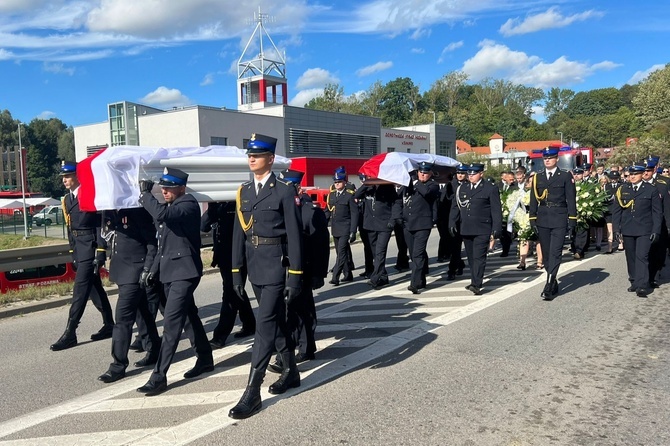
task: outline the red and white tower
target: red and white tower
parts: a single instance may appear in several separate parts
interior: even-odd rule
[[[259,11],[254,14],[255,28],[253,33],[246,45],[238,62],[238,78],[237,83],[238,107],[240,111],[261,109],[270,106],[282,104],[286,105],[288,96],[285,55],[280,52],[267,32],[263,24],[269,20],[269,15],[262,13],[259,6]],[[269,41],[270,45],[264,45],[265,40]]]

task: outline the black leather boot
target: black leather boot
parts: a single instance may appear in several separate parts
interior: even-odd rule
[[[541,294],[541,297],[546,300],[551,300],[551,292],[550,294],[551,286],[551,276],[547,275],[546,283],[544,288]]]
[[[113,329],[114,325],[112,324],[104,324],[99,331],[91,335],[90,339],[93,341],[97,341],[110,338],[112,337]]]
[[[550,277],[551,288],[550,286],[550,294],[552,298],[558,295],[559,293],[559,288],[557,280],[555,275],[554,275]]]
[[[262,408],[262,402],[260,394],[260,387],[263,381],[265,373],[263,370],[257,369],[252,367],[250,372],[248,384],[243,395],[237,405],[230,409],[228,416],[234,419],[245,419],[257,413]]]
[[[284,367],[282,363],[282,359],[280,354],[276,354],[275,361],[269,364],[268,366],[268,370],[274,373],[278,373],[278,374],[282,373]]]
[[[65,331],[58,341],[50,346],[51,351],[58,351],[67,349],[73,347],[77,345],[76,328],[78,324],[69,318],[68,320]]]
[[[269,387],[269,393],[274,394],[284,394],[288,389],[298,387],[300,386],[300,375],[296,363],[294,351],[281,352],[281,357],[284,368],[278,380]]]

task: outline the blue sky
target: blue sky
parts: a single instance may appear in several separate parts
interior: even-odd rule
[[[560,1],[526,0],[286,0],[282,2],[211,0],[0,0],[0,109],[9,109],[14,118],[27,122],[37,118],[57,117],[72,126],[106,121],[106,103],[128,100],[164,109],[193,104],[236,109],[237,61],[254,28],[253,18],[259,7],[273,19],[265,25],[278,48],[286,53],[289,103],[300,107],[330,83],[339,83],[348,95],[368,89],[377,79],[383,83],[401,77],[409,77],[424,91],[447,72],[464,70],[472,83],[490,77],[545,89],[555,86],[579,91],[635,83],[670,61],[670,2],[663,0],[566,0]]]

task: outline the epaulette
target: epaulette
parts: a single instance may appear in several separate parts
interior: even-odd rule
[[[668,184],[665,180],[658,178],[657,181],[659,183],[668,185],[666,184]]]
[[[346,191],[347,192],[353,195],[355,194],[355,191],[350,189],[345,189]]]
[[[253,184],[253,180],[245,182],[240,186],[248,186],[252,184]]]
[[[276,179],[277,183],[280,183],[286,186],[289,186],[293,184],[291,183],[289,183],[284,180],[284,179],[277,177]]]

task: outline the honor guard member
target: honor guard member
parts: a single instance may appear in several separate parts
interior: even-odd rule
[[[466,253],[471,273],[471,283],[465,288],[476,295],[481,295],[488,248],[492,235],[494,239],[499,238],[502,225],[502,210],[499,189],[488,181],[482,180],[484,165],[475,163],[468,166],[468,172],[469,184],[463,184],[458,187],[452,205],[450,216],[450,232],[455,236],[459,231],[463,239]]]
[[[411,260],[411,277],[410,284],[407,289],[414,294],[419,294],[419,290],[426,287],[426,277],[428,270],[428,256],[426,250],[427,243],[433,225],[437,219],[437,200],[440,194],[439,186],[432,178],[433,163],[421,162],[409,185],[401,189],[403,198],[403,224],[405,236],[409,249]]]
[[[94,212],[85,212],[80,209],[78,196],[80,184],[76,172],[77,162],[62,161],[59,174],[62,178],[63,184],[69,192],[62,198],[62,206],[68,231],[68,239],[73,261],[73,266],[76,272],[73,290],[73,295],[65,331],[58,341],[50,346],[51,350],[58,351],[77,346],[76,330],[83,315],[89,295],[94,305],[102,315],[103,321],[103,326],[98,332],[91,335],[91,340],[96,341],[112,337],[114,324],[111,306],[100,278],[100,268],[104,266],[106,259],[106,243],[101,233],[102,220],[101,215]]]
[[[165,203],[160,203],[152,194],[153,182],[146,180],[140,181],[140,203],[159,225],[157,254],[154,263],[157,267],[157,273],[163,286],[166,299],[163,323],[163,333],[161,347],[154,370],[148,382],[136,390],[149,396],[159,394],[167,389],[167,373],[177,348],[187,316],[193,333],[193,345],[197,359],[195,366],[184,374],[184,378],[193,378],[214,369],[212,350],[198,314],[198,309],[194,300],[194,292],[201,279],[203,267],[200,255],[201,244],[200,227],[200,210],[197,200],[191,195],[186,193],[188,174],[178,169],[166,167],[159,183]],[[148,275],[144,281],[147,286],[152,279]]]
[[[210,343],[213,348],[222,348],[225,344],[227,338],[233,330],[238,313],[243,328],[232,337],[237,338],[243,338],[254,334],[256,325],[255,317],[246,290],[239,297],[233,288],[232,263],[232,245],[233,229],[236,217],[235,202],[209,202],[207,211],[203,214],[201,224],[201,232],[207,232],[213,231],[213,252],[212,267],[219,267],[223,288],[221,309],[218,323],[214,330]],[[240,268],[240,272],[244,282],[246,282],[246,268]]]
[[[449,229],[449,245],[448,249],[449,257],[449,263],[447,275],[447,281],[455,280],[456,276],[462,276],[465,264],[462,258],[462,248],[463,240],[460,231],[460,222],[456,221],[456,231],[455,236]],[[443,194],[445,194],[449,202],[449,207],[453,206],[453,202],[455,199],[455,193],[459,186],[464,184],[468,185],[467,166],[461,163],[456,169],[455,177],[451,180],[450,189],[443,190]],[[446,222],[447,227],[449,227],[449,217]]]
[[[585,227],[576,227],[572,242],[572,246],[574,254],[573,257],[578,260],[582,259],[586,256],[590,243],[590,225]],[[588,183],[584,178],[584,168],[578,167],[572,170],[574,182],[576,187],[582,183]]]
[[[302,285],[302,227],[300,201],[294,186],[279,179],[271,171],[275,158],[276,139],[265,135],[253,134],[247,145],[248,163],[254,179],[239,186],[237,200],[237,219],[234,227],[233,246],[233,278],[236,292],[242,294],[243,282],[239,271],[246,263],[248,276],[259,304],[257,315],[256,331],[252,352],[250,373],[246,390],[238,403],[229,412],[230,418],[241,419],[251,416],[261,408],[260,387],[273,352],[277,351],[282,359],[283,370],[278,380],[269,387],[269,393],[280,394],[289,389],[300,385],[300,377],[295,360],[295,346],[286,320],[286,307],[300,295]]]
[[[615,194],[618,188],[621,184],[620,179],[621,179],[621,175],[619,171],[610,171],[608,175],[609,181],[604,187],[607,197],[607,209],[604,214],[607,227],[608,249],[604,254],[611,254],[618,248],[619,240],[614,239],[614,233],[612,223],[612,215],[615,205]]]
[[[530,199],[529,214],[530,223],[538,235],[547,274],[547,280],[541,295],[545,300],[553,300],[559,291],[557,279],[558,271],[561,263],[563,244],[568,228],[572,233],[576,227],[577,219],[575,186],[572,174],[557,167],[559,148],[549,147],[543,150],[543,159],[545,170],[534,175]]]
[[[118,285],[119,295],[116,308],[116,323],[113,330],[112,341],[112,353],[113,361],[106,372],[97,378],[101,381],[110,383],[123,379],[129,363],[128,354],[132,336],[132,329],[136,319],[136,315],[140,315],[148,330],[148,341],[145,347],[147,354],[143,359],[135,363],[138,368],[155,364],[160,348],[160,338],[157,331],[154,315],[149,308],[144,280],[151,270],[157,249],[156,230],[151,216],[143,207],[105,212],[106,226],[111,242],[111,257],[109,271],[109,279]]]
[[[651,185],[641,180],[645,169],[645,165],[635,165],[628,168],[630,182],[620,186],[615,195],[615,205],[613,213],[613,230],[623,236],[629,281],[632,285],[628,288],[628,292],[636,292],[637,296],[644,297],[648,295],[650,286],[649,265],[649,254],[652,245],[660,242],[660,234],[663,216],[662,201],[657,189]]]
[[[658,286],[655,280],[656,276],[664,267],[667,255],[668,239],[668,222],[670,222],[670,199],[669,184],[664,177],[656,173],[657,165],[659,158],[651,156],[645,161],[645,170],[643,174],[643,181],[655,187],[657,190],[661,199],[663,215],[659,242],[652,244],[649,255],[649,280],[651,288],[657,288]]]
[[[359,213],[358,226],[360,238],[363,245],[364,257],[364,271],[359,274],[359,276],[368,279],[372,274],[374,270],[374,255],[371,244],[370,237],[370,231],[364,228],[364,224],[365,200],[355,198],[359,208]],[[366,178],[363,174],[359,174],[360,183],[364,183]]]
[[[359,213],[359,209],[354,197],[354,190],[345,187],[346,175],[341,172],[336,171],[333,178],[333,185],[326,201],[326,217],[330,222],[332,235],[337,255],[336,261],[333,270],[332,279],[328,282],[336,286],[340,284],[340,272],[343,275],[342,282],[349,282],[353,281],[353,273],[350,267],[351,262],[350,257],[351,253],[350,246],[356,239],[356,230],[358,225]]]
[[[303,251],[302,255],[303,267],[303,286],[300,294],[288,307],[288,321],[298,352],[296,356],[296,364],[315,358],[316,348],[315,336],[317,321],[313,291],[324,286],[324,279],[327,275],[330,252],[330,235],[327,225],[327,219],[323,210],[306,194],[302,192],[301,181],[305,173],[294,170],[287,170],[280,172],[280,179],[292,184],[296,187],[301,203],[301,214],[303,229]],[[281,374],[283,367],[280,356],[278,367],[273,368],[271,363],[269,369]],[[353,195],[348,193],[353,200]]]
[[[405,236],[404,229],[402,224],[402,220],[401,218],[396,221],[393,231],[398,252],[397,251],[396,262],[394,268],[399,272],[407,271],[410,267],[409,262],[410,258],[409,249]],[[395,188],[396,192],[402,201],[403,193],[400,186],[396,185]]]
[[[340,177],[344,177],[344,188],[349,191],[353,194],[355,192],[356,188],[354,184],[348,181],[346,170],[345,166],[340,166],[335,169],[334,175],[339,175]],[[354,271],[356,268],[354,264],[353,257],[350,244],[347,247],[348,262],[350,271]],[[330,188],[329,192],[333,192],[335,189],[334,183]]]
[[[385,264],[389,240],[396,225],[402,225],[402,201],[393,184],[363,185],[356,191],[354,198],[364,201],[364,213],[363,226],[368,232],[371,246],[374,257],[374,268],[368,282],[374,289],[379,289],[389,283],[388,275]]]

